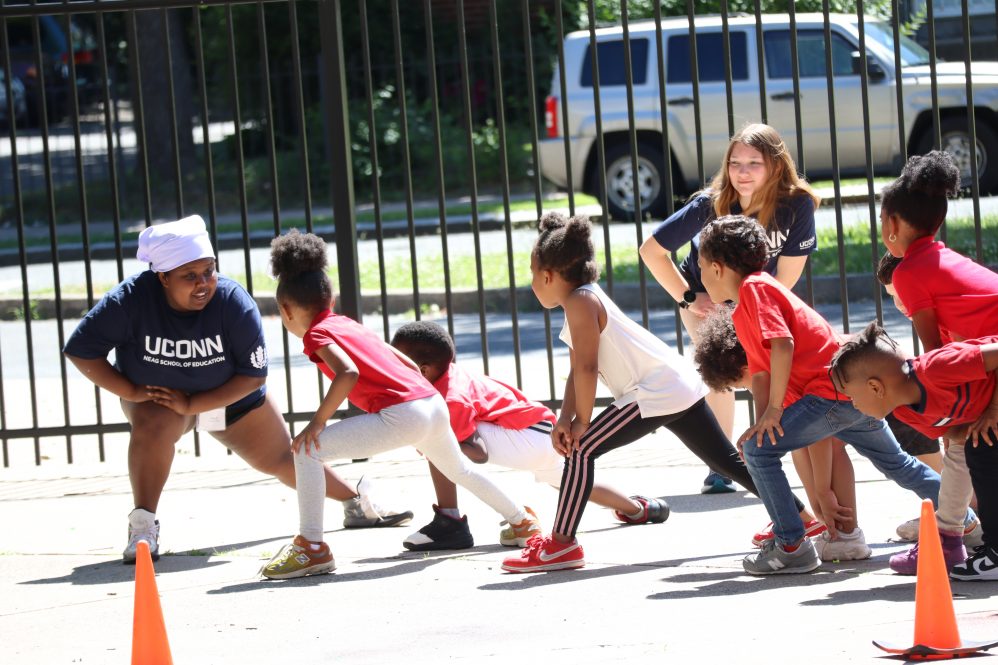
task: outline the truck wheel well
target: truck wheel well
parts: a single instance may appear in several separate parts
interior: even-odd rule
[[[598,196],[595,173],[598,166],[598,155],[597,146],[595,141],[586,161],[584,174],[583,187],[586,193],[594,196]],[[675,196],[682,196],[688,194],[686,184],[674,153],[670,150],[670,158],[673,177],[673,192]],[[647,130],[637,130],[636,135],[638,145],[645,143],[661,149],[662,143],[662,135],[658,132]],[[629,144],[629,132],[614,132],[603,136],[604,153],[618,144]]]

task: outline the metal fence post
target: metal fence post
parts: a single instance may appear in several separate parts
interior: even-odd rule
[[[321,0],[319,4],[320,35],[322,46],[322,104],[327,133],[329,162],[331,166],[330,179],[334,220],[338,278],[338,306],[341,313],[359,321],[362,315],[357,250],[357,237],[351,154],[349,136],[349,125],[340,0]]]

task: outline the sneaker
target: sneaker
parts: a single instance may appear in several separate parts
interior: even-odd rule
[[[576,540],[566,545],[553,540],[550,536],[545,537],[540,534],[536,534],[530,538],[519,555],[506,558],[501,565],[502,569],[509,572],[537,572],[579,568],[585,565],[583,550]]]
[[[820,560],[828,562],[835,561],[844,561],[863,560],[868,558],[872,555],[872,551],[865,541],[865,537],[861,529],[857,527],[853,532],[846,534],[840,532],[838,537],[833,540],[827,530],[814,539],[813,543],[817,554]]]
[[[630,496],[630,498],[640,504],[642,509],[640,515],[636,518],[628,516],[620,511],[614,511],[614,514],[617,519],[627,524],[661,523],[667,520],[670,514],[670,508],[665,500],[654,498],[649,498],[638,495]]]
[[[969,548],[974,548],[983,543],[983,532],[979,520],[974,519],[964,527],[964,545]],[[914,518],[903,523],[897,527],[896,532],[899,539],[904,542],[915,542],[918,540],[920,525],[920,518]]]
[[[765,542],[772,541],[775,537],[773,530],[773,523],[769,522],[765,528],[754,535],[751,542],[754,547],[762,547]],[[815,519],[812,519],[804,524],[805,532],[805,538],[810,538],[821,534],[827,531],[827,527],[821,522]]]
[[[963,562],[967,557],[967,553],[961,537],[940,532],[943,555],[947,570]],[[919,544],[917,543],[907,551],[892,556],[889,561],[889,566],[892,571],[901,575],[916,575],[919,550]]]
[[[270,579],[286,579],[333,572],[335,568],[334,558],[327,544],[323,542],[318,550],[313,550],[309,542],[299,535],[290,544],[286,546],[262,568],[261,574]]]
[[[808,538],[804,538],[796,549],[792,552],[787,551],[773,539],[766,541],[759,552],[746,556],[743,560],[743,569],[750,575],[791,574],[809,573],[821,565],[814,546]]]
[[[403,542],[403,546],[411,551],[457,550],[470,548],[475,544],[467,522],[467,516],[457,519],[446,515],[441,512],[438,506],[433,505],[434,517],[432,521],[414,533],[408,536]]]
[[[409,523],[413,517],[413,513],[409,511],[400,512],[387,509],[377,504],[371,497],[372,482],[363,476],[358,483],[357,488],[358,496],[342,502],[344,507],[344,519],[343,524],[345,528],[362,528],[400,526]]]
[[[124,564],[135,564],[138,542],[143,541],[148,543],[152,560],[157,561],[159,557],[159,542],[158,542],[160,526],[153,513],[141,508],[135,508],[128,516],[129,525],[128,530],[128,543],[122,554]]]
[[[703,483],[701,490],[701,494],[709,494],[730,493],[736,491],[732,480],[713,471],[710,471]]]
[[[506,546],[512,546],[525,547],[529,539],[535,535],[541,535],[542,533],[537,516],[531,508],[525,506],[524,509],[527,514],[526,518],[517,524],[511,524],[500,532],[500,544]],[[509,524],[505,521],[500,524]]]
[[[900,541],[905,542],[916,542],[918,538],[920,526],[920,518],[914,518],[899,525],[896,529],[896,533]]]
[[[958,580],[969,581],[998,581],[998,552],[992,547],[982,545],[974,549],[973,553],[965,561],[953,566],[950,570],[950,577]]]

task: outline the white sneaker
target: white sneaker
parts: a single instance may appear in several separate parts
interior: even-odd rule
[[[357,492],[359,496],[342,502],[344,507],[344,528],[360,528],[398,526],[406,524],[413,518],[413,513],[409,511],[396,511],[385,508],[377,504],[371,497],[372,489],[372,482],[363,476],[357,486]]]
[[[897,527],[896,532],[899,539],[904,542],[915,542],[918,540],[920,524],[920,518],[914,518],[903,523]]]
[[[159,559],[158,542],[160,526],[155,514],[140,508],[136,508],[129,514],[128,543],[122,554],[124,564],[135,564],[138,542],[143,541],[148,543],[152,560],[155,561]]]
[[[824,532],[813,540],[816,552],[822,561],[847,561],[867,559],[872,555],[872,551],[867,544],[862,530],[858,527],[852,532],[847,534],[840,531],[837,538],[832,540],[828,532]]]

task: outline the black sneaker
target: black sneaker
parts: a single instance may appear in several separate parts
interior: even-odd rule
[[[431,522],[406,538],[403,542],[403,546],[411,551],[455,550],[471,548],[474,544],[473,537],[469,529],[466,516],[458,519],[443,514],[437,506],[433,504],[434,517]]]
[[[670,513],[670,508],[665,500],[637,495],[629,497],[638,503],[642,506],[642,513],[635,518],[627,515],[619,511],[614,511],[616,518],[624,523],[630,524],[660,523],[667,520]]]
[[[998,581],[998,551],[986,545],[976,547],[973,553],[962,563],[956,565],[951,568],[949,574],[951,578],[966,581]]]

